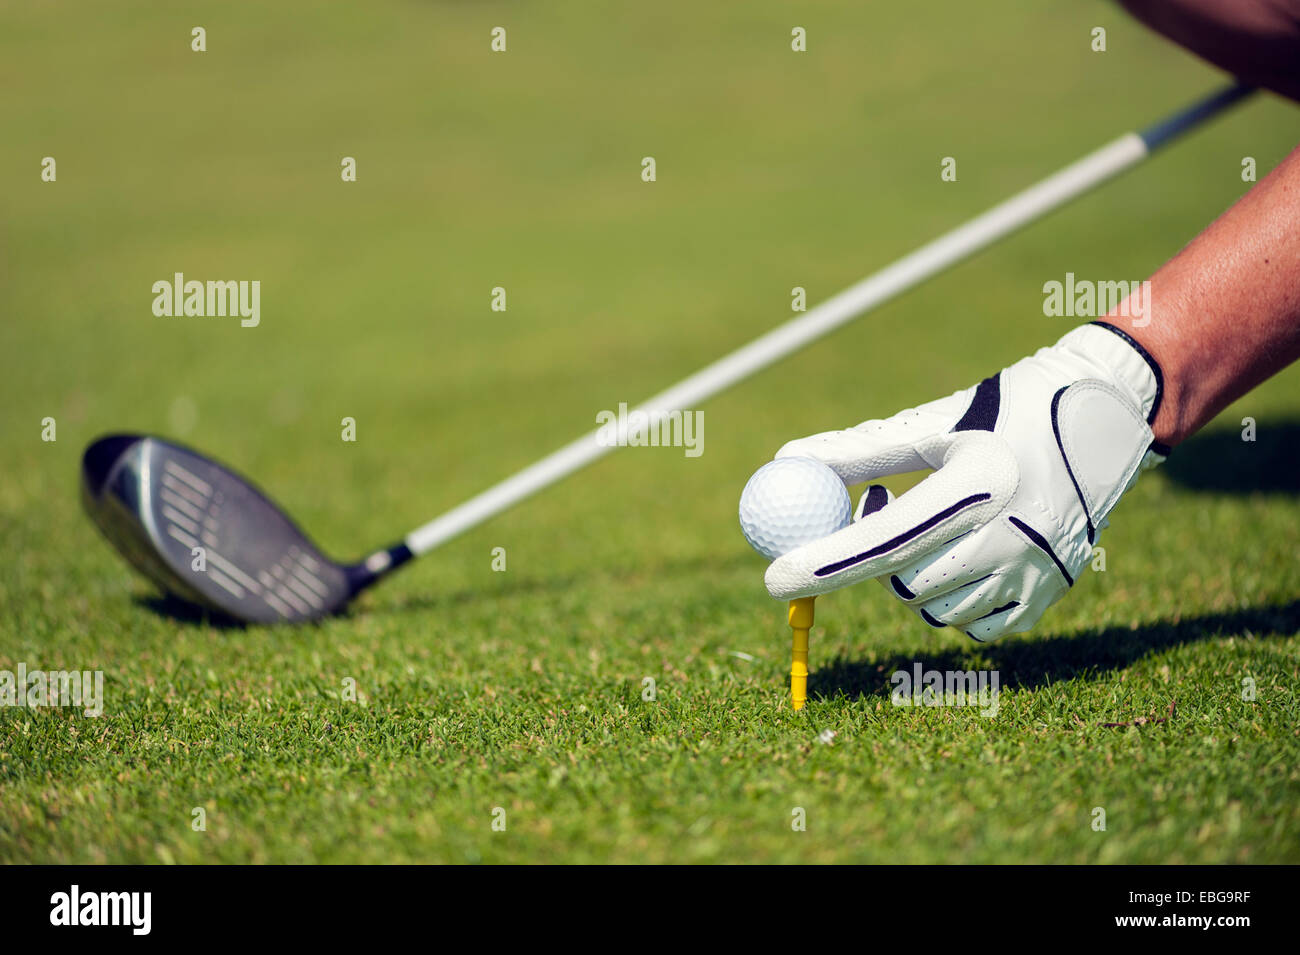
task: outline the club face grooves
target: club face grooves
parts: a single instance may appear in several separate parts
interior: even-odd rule
[[[94,523],[132,565],[168,593],[184,601],[247,623],[303,622],[338,612],[354,592],[347,569],[326,558],[283,512],[249,481],[198,453],[153,436],[111,435],[92,443],[82,458],[82,503]]]

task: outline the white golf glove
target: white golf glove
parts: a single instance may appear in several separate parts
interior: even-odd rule
[[[869,578],[876,578],[933,627],[955,626],[980,642],[1029,629],[1071,586],[1090,559],[1099,532],[1116,503],[1141,472],[1163,461],[1169,449],[1154,442],[1150,427],[1160,404],[1162,381],[1158,364],[1134,340],[1112,325],[1095,323],[1072,330],[1063,339],[968,389],[881,420],[867,421],[851,429],[814,435],[786,444],[776,456],[805,456],[822,460],[849,486],[886,475],[931,468],[936,472],[891,503],[878,485],[864,493],[851,526],[776,559],[765,574],[768,593],[781,599],[821,594]]]

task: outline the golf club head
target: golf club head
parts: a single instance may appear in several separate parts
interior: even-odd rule
[[[260,623],[297,622],[319,618],[338,611],[356,591],[355,570],[328,560],[283,512],[249,481],[198,453],[153,436],[118,434],[104,437],[89,445],[83,456],[81,480],[83,505],[93,521],[129,562],[167,592],[183,600],[242,621]]]

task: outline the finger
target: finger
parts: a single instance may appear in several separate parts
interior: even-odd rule
[[[942,596],[987,577],[1005,564],[1004,558],[1008,555],[990,547],[990,537],[997,541],[997,536],[988,533],[991,528],[987,527],[977,531],[966,532],[954,538],[909,564],[880,579],[897,598],[912,606],[922,606]]]
[[[927,624],[963,628],[966,624],[1002,613],[1008,613],[1020,604],[1018,597],[1021,591],[1005,575],[994,573],[985,576],[934,598],[918,606],[917,610]]]
[[[999,607],[989,614],[977,620],[965,624],[960,629],[977,642],[992,642],[1006,635],[1028,631],[1036,624],[1052,603],[1041,593],[1035,593],[1028,603],[1019,603],[1013,607]]]
[[[904,411],[888,419],[866,421],[850,429],[825,432],[789,442],[777,452],[776,457],[804,456],[814,458],[828,464],[848,486],[892,474],[899,474],[931,467],[917,452],[918,444],[937,435],[949,432],[969,402],[967,392],[960,392],[946,398]]]
[[[1019,472],[1012,451],[1000,437],[985,431],[966,431],[936,436],[918,443],[915,453],[937,471],[898,499],[839,532],[795,550],[771,563],[764,580],[771,595],[780,599],[816,595],[869,578],[895,572],[964,532],[979,528],[1002,512],[1016,490]]]
[[[1028,543],[1011,527],[1004,515],[987,526],[951,542],[880,581],[897,597],[915,610],[932,626],[956,626],[967,630],[967,624],[998,611],[1012,611],[1010,604],[1043,598],[1043,609],[1062,596],[1070,586],[1050,557]],[[1005,624],[1007,617],[981,626],[981,631]]]

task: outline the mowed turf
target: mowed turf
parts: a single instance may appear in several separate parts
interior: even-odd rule
[[[319,627],[230,629],[175,615],[110,552],[78,509],[79,451],[103,431],[140,428],[179,437],[253,475],[331,553],[350,556],[387,541],[596,425],[595,412],[644,398],[787,318],[794,285],[815,302],[1125,130],[1153,121],[1223,80],[1107,6],[1000,1],[917,16],[902,5],[748,3],[734,6],[463,3],[304,4],[8,4],[0,15],[0,242],[0,669],[102,669],[105,715],[0,708],[0,862],[1300,862],[1299,375],[1291,370],[1242,401],[1127,496],[1102,539],[1107,559],[1030,633],[982,647],[953,632],[932,633],[874,584],[819,599],[808,709],[788,709],[788,630],[736,525],[735,502],[748,474],[789,438],[887,414],[968,385],[1063,333],[1073,321],[1042,316],[1044,281],[1144,278],[1240,194],[1243,156],[1269,170],[1300,138],[1297,108],[1262,97],[1095,194],[706,405],[703,455],[629,448],[440,549]],[[153,317],[151,283],[180,271],[192,278],[261,280],[262,323]],[[998,671],[999,711],[891,706],[889,675],[915,665]],[[507,27],[508,53],[489,53],[491,27]],[[193,26],[207,27],[208,53],[189,52]],[[789,51],[794,25],[808,28],[808,53]],[[359,182],[339,181],[342,157],[357,158]],[[38,180],[43,156],[56,157],[58,182]],[[1092,27],[1107,27],[1108,52],[1090,51]],[[507,312],[489,310],[493,287],[507,289]],[[939,181],[945,156],[957,159],[957,182]],[[658,181],[640,180],[644,156],[656,157]],[[342,418],[355,418],[358,441],[340,441]],[[44,417],[57,419],[57,442],[40,440]],[[1239,440],[1244,417],[1257,422],[1258,441]]]

